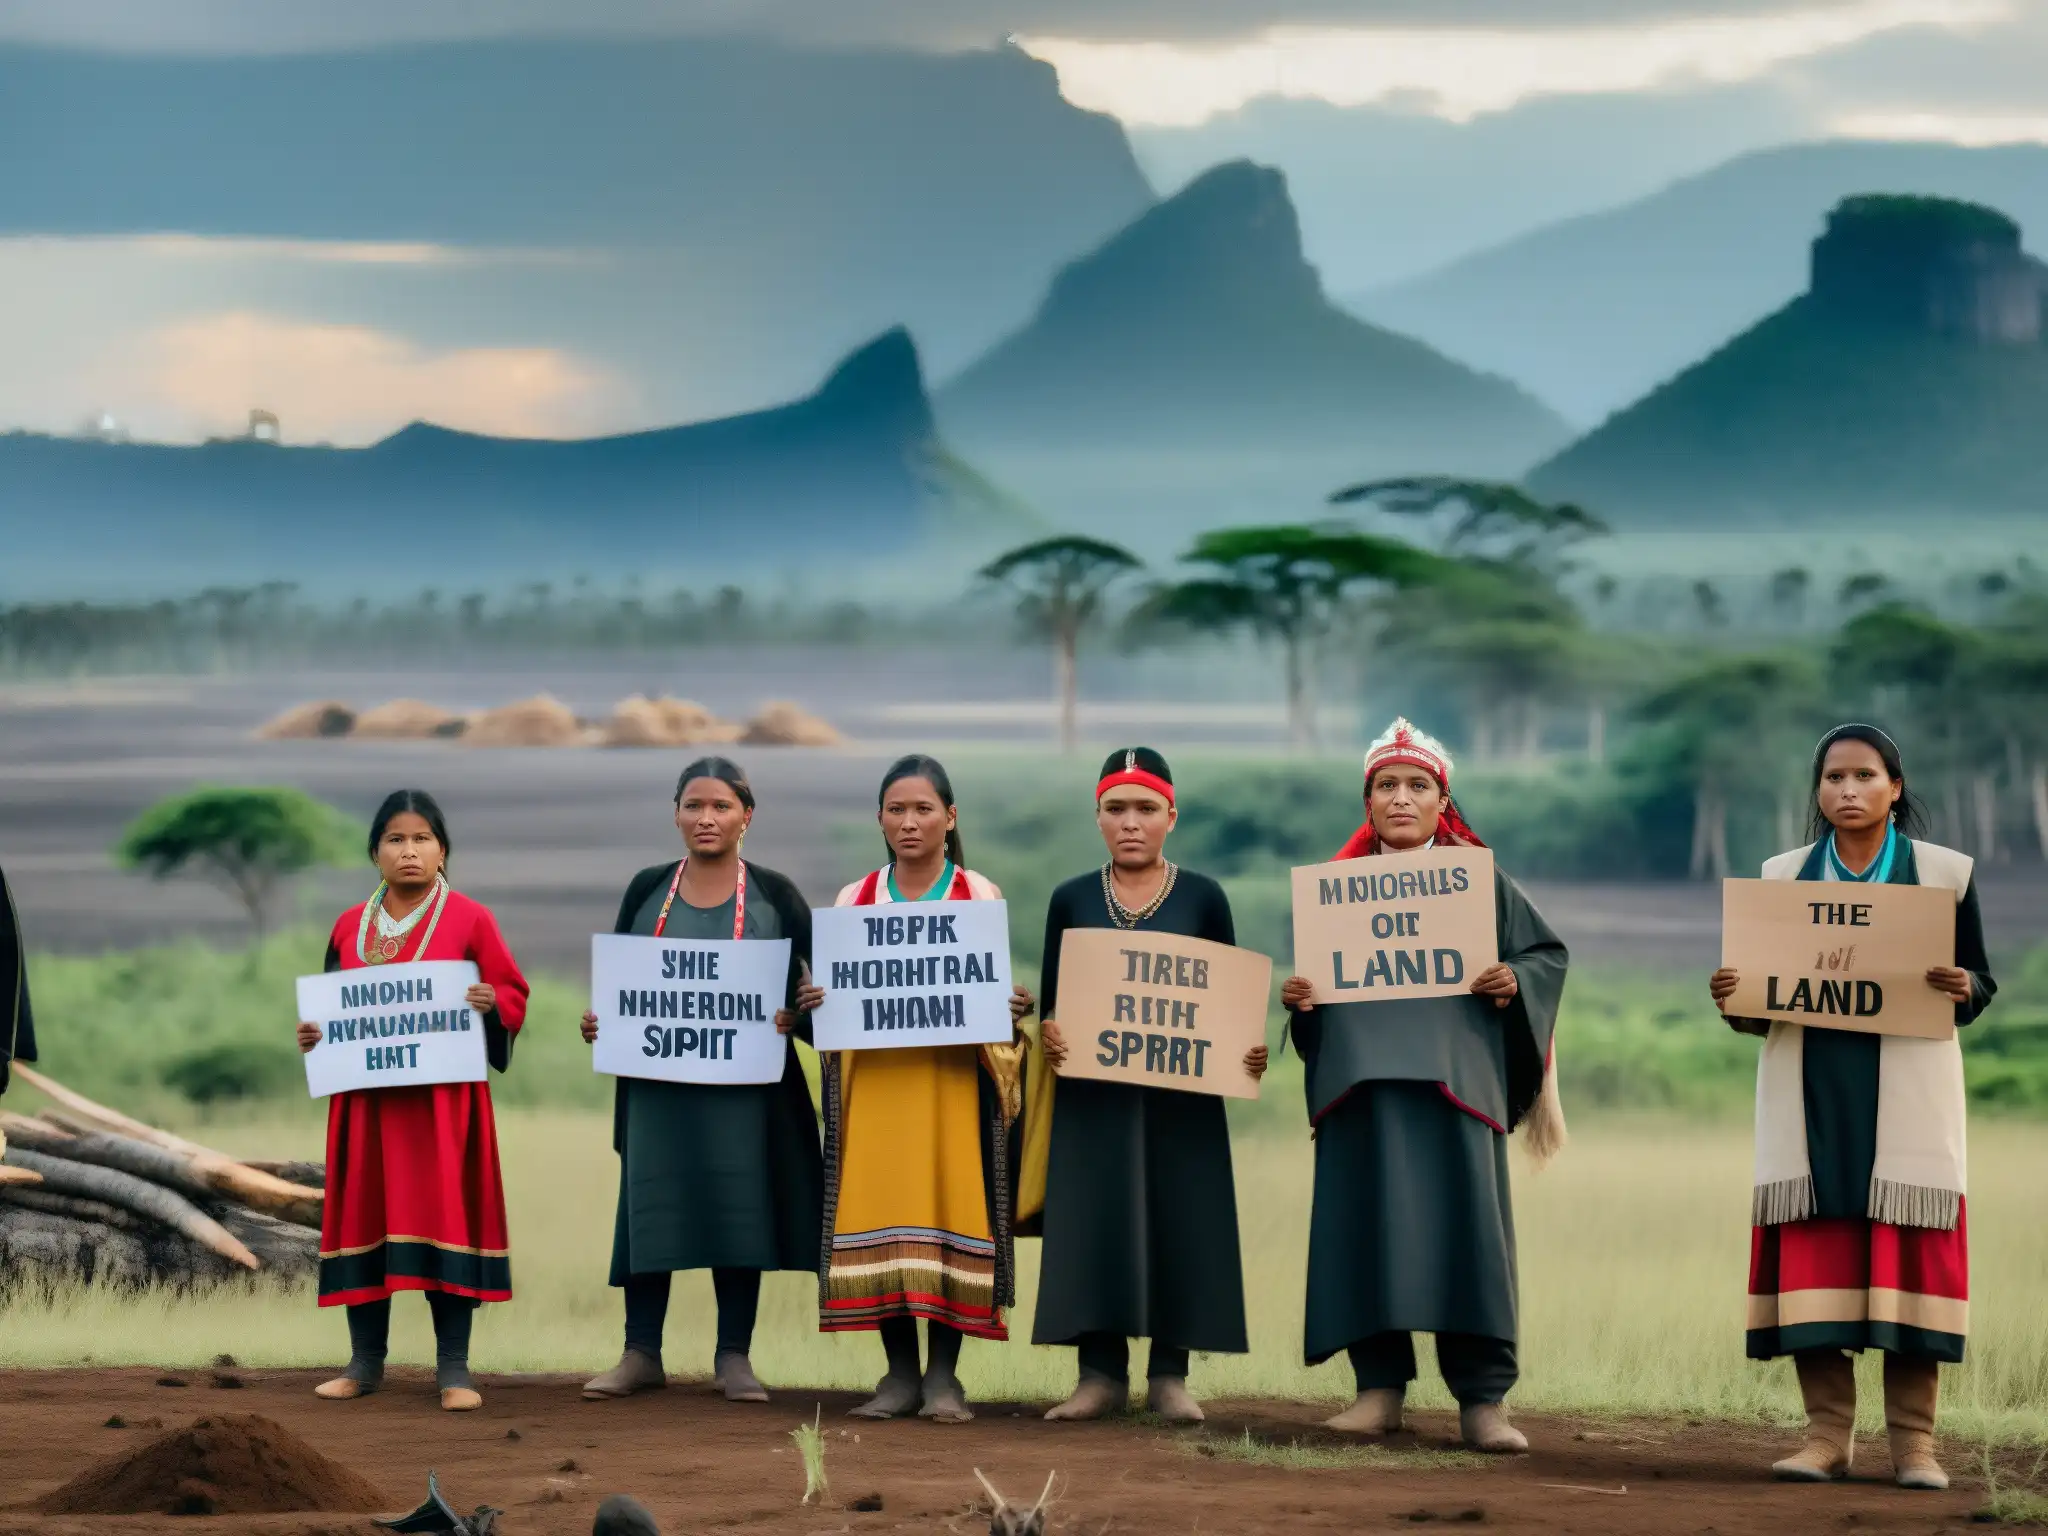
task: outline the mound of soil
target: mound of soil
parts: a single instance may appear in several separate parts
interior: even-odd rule
[[[44,1514],[153,1514],[196,1515],[328,1511],[371,1512],[390,1508],[390,1500],[361,1476],[321,1454],[308,1443],[271,1419],[251,1414],[219,1414],[156,1437],[131,1454],[96,1463],[38,1502],[35,1509]]]
[[[369,739],[400,740],[428,739],[459,733],[463,723],[461,717],[437,706],[413,699],[399,699],[375,706],[356,717],[353,735]]]
[[[347,705],[331,699],[294,705],[260,727],[256,734],[260,739],[285,740],[329,738],[347,736],[356,723],[356,712]]]
[[[841,734],[828,723],[787,701],[775,701],[766,704],[748,725],[742,740],[746,744],[810,747],[828,747],[840,744]]]
[[[480,747],[556,747],[577,744],[583,739],[582,728],[573,711],[546,694],[488,710],[475,717],[461,739],[465,745]]]

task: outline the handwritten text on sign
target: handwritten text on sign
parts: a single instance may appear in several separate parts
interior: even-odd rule
[[[1729,1017],[1774,1019],[1854,1031],[1943,1039],[1954,1035],[1954,1004],[1925,982],[1928,968],[1954,964],[1956,892],[1940,887],[1730,878],[1723,885],[1723,965],[1738,971],[1738,987],[1722,1007]]]
[[[1196,938],[1149,931],[1141,935],[1108,929],[1069,929],[1061,938],[1056,1019],[1068,1049],[1059,1075],[1122,1082],[1237,1098],[1257,1098],[1259,1084],[1243,1070],[1245,1052],[1263,1042],[1273,963],[1264,955]]]
[[[1292,906],[1296,971],[1311,981],[1317,1004],[1440,997],[1468,993],[1473,977],[1498,959],[1494,864],[1488,849],[1446,846],[1293,869]]]
[[[950,901],[824,908],[813,912],[813,972],[826,997],[813,1019],[814,1041],[820,1051],[1009,1042],[1014,1033],[1008,1004],[1012,989],[1006,902],[999,901]]]
[[[309,1089],[314,1098],[352,1090],[482,1081],[488,1074],[483,1022],[467,1005],[465,992],[480,979],[475,963],[454,960],[365,967],[297,978],[299,1019],[319,1025],[322,1039],[305,1058]]]
[[[682,1082],[742,1084],[776,1082],[783,1075],[787,1046],[774,1027],[774,1014],[785,1002],[790,956],[790,940],[704,940],[601,934],[592,936],[592,1011],[599,1019],[592,1064],[597,1072],[616,1076]]]

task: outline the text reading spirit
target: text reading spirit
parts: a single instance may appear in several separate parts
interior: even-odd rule
[[[768,1022],[767,1000],[759,992],[677,988],[619,989],[618,1013],[621,1018],[695,1020],[701,1022],[670,1027],[652,1023],[644,1027],[642,1056],[663,1059],[694,1055],[707,1060],[732,1060],[737,1028],[709,1027],[714,1024]],[[665,981],[719,981],[719,953],[694,949],[664,949],[660,974]]]
[[[1141,1033],[1139,1029],[1111,1027],[1098,1032],[1096,1062],[1105,1067],[1130,1066],[1142,1055],[1142,1070],[1152,1074],[1203,1078],[1207,1051],[1214,1041],[1182,1034]],[[1207,959],[1132,949],[1118,950],[1126,964],[1125,982],[1147,986],[1206,991],[1210,983]],[[1196,1030],[1197,1001],[1163,995],[1120,992],[1114,996],[1113,1020],[1156,1030]]]

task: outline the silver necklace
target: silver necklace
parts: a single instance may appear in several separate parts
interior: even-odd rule
[[[1177,876],[1177,865],[1166,860],[1164,877],[1158,890],[1149,902],[1141,909],[1128,908],[1117,896],[1112,876],[1112,865],[1106,862],[1101,871],[1101,881],[1105,901],[1112,923],[1119,928],[1131,929],[1154,916],[1161,908],[1173,889]]]

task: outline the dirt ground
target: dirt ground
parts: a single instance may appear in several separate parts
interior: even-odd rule
[[[1597,1533],[1931,1532],[1964,1530],[1983,1492],[1964,1475],[1947,1495],[1909,1494],[1889,1485],[1882,1442],[1864,1439],[1865,1476],[1841,1486],[1777,1486],[1763,1471],[1785,1437],[1756,1428],[1680,1423],[1616,1425],[1524,1418],[1534,1448],[1527,1457],[1433,1466],[1430,1453],[1452,1450],[1456,1428],[1447,1415],[1425,1413],[1376,1465],[1298,1471],[1205,1456],[1201,1448],[1252,1436],[1279,1445],[1331,1445],[1310,1408],[1276,1404],[1216,1404],[1204,1430],[1171,1431],[1137,1418],[1097,1425],[1046,1425],[1032,1406],[984,1405],[974,1424],[945,1428],[912,1421],[876,1425],[845,1420],[850,1395],[784,1392],[769,1406],[729,1406],[701,1386],[682,1385],[620,1403],[582,1403],[569,1379],[484,1379],[485,1409],[469,1416],[440,1413],[428,1380],[399,1375],[381,1395],[350,1405],[315,1400],[316,1373],[233,1370],[231,1391],[204,1370],[162,1386],[154,1369],[0,1373],[0,1534],[227,1531],[297,1536],[373,1530],[363,1515],[47,1517],[28,1512],[33,1503],[98,1459],[127,1455],[156,1433],[220,1411],[267,1415],[386,1492],[394,1513],[418,1503],[432,1467],[456,1508],[501,1507],[503,1536],[588,1532],[599,1500],[626,1491],[646,1502],[667,1534],[743,1528],[760,1536],[919,1532],[979,1536],[988,1519],[972,1469],[979,1465],[1007,1495],[1028,1500],[1057,1472],[1051,1531],[1076,1536],[1397,1529],[1444,1524],[1516,1532]],[[831,1499],[804,1507],[801,1463],[787,1432],[822,1402]],[[1962,1448],[1950,1448],[1951,1472],[1964,1472]]]

